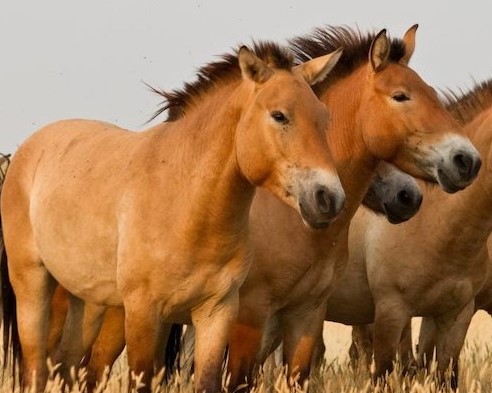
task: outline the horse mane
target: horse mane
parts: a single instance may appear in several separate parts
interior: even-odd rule
[[[149,122],[167,111],[167,119],[164,121],[174,121],[183,117],[195,101],[219,82],[228,78],[240,76],[240,70],[237,56],[240,46],[231,53],[227,53],[219,56],[219,60],[207,64],[198,69],[195,81],[185,83],[183,88],[169,91],[161,90],[148,85],[151,91],[163,98],[158,109],[149,120]],[[270,41],[253,42],[253,47],[249,49],[264,61],[272,67],[279,69],[285,69],[290,70],[294,64],[294,59],[288,49]]]
[[[489,108],[492,104],[492,79],[490,79],[479,83],[475,82],[474,86],[468,91],[461,89],[455,92],[449,89],[442,91],[446,108],[461,124],[466,124],[474,118],[480,113]]]
[[[339,48],[343,48],[343,53],[334,68],[323,81],[314,86],[315,93],[319,93],[328,85],[347,76],[369,60],[369,51],[373,40],[376,36],[377,32],[363,33],[358,29],[355,29],[345,25],[340,26],[328,26],[317,28],[311,33],[307,35],[294,38],[289,40],[290,47],[295,57],[296,61],[303,62],[325,55]],[[397,62],[401,60],[405,53],[404,45],[402,39],[390,39],[390,61]]]

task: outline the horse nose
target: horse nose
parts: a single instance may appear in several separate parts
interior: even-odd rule
[[[341,210],[343,206],[344,202],[344,198],[339,197],[338,195],[331,192],[325,186],[320,186],[315,190],[314,194],[317,207],[320,213],[327,216],[333,217],[337,215]]]
[[[402,205],[402,206],[411,207],[419,207],[422,201],[423,196],[420,192],[416,192],[412,189],[403,189],[397,193],[396,200],[397,198],[398,203]]]
[[[452,161],[455,166],[460,174],[467,179],[472,179],[476,177],[481,166],[481,159],[477,156],[475,157],[465,152],[458,152],[452,157]]]

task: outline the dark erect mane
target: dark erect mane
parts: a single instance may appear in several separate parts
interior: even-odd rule
[[[298,62],[304,62],[320,56],[325,55],[339,48],[343,48],[343,53],[340,59],[332,71],[325,80],[316,86],[318,88],[325,86],[350,74],[363,64],[367,62],[371,44],[377,33],[376,32],[363,34],[360,30],[351,28],[347,26],[327,26],[323,28],[316,28],[311,34],[294,38],[289,40],[290,46]],[[397,62],[404,56],[405,52],[404,46],[401,39],[390,39],[390,61]]]
[[[467,92],[461,89],[456,92],[449,90],[443,92],[446,109],[451,112],[454,117],[462,124],[468,123],[470,121],[483,111],[489,108],[492,104],[492,79],[479,83],[475,83],[474,87]]]
[[[197,72],[197,77],[195,81],[185,83],[183,88],[170,91],[169,92],[157,89],[149,86],[150,90],[163,98],[158,110],[153,115],[149,121],[154,119],[167,111],[167,117],[166,121],[173,121],[183,117],[194,101],[205,93],[219,81],[232,77],[238,77],[240,72],[237,55],[239,48],[232,53],[223,54],[218,61],[209,63],[202,67]],[[291,69],[293,65],[293,57],[287,49],[276,44],[276,43],[265,41],[267,42],[254,42],[251,50],[260,58],[273,67],[279,69]]]

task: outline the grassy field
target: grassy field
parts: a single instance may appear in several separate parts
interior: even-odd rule
[[[345,326],[333,323],[327,323],[325,327],[325,341],[327,345],[326,364],[321,371],[311,378],[309,391],[317,393],[325,392],[342,393],[373,392],[384,392],[435,393],[449,391],[438,385],[432,372],[429,374],[422,372],[412,377],[402,376],[398,368],[389,376],[386,386],[371,386],[369,373],[365,369],[353,370],[348,366],[348,349],[350,342],[350,329]],[[459,392],[477,393],[481,392],[485,393],[492,392],[492,319],[485,312],[480,312],[475,315],[468,333],[460,364],[460,383]],[[260,378],[254,392],[286,392],[290,390],[283,375],[281,367],[267,366]],[[118,361],[105,386],[98,392],[127,392],[128,376],[125,358]],[[156,384],[155,392],[193,392],[192,380],[189,375],[183,375],[176,373],[169,384],[163,385]],[[84,375],[82,371],[75,379],[77,381],[71,389],[63,389],[59,379],[51,378],[47,388],[47,392],[84,392]],[[12,380],[5,377],[1,384],[0,393],[12,392]],[[304,386],[293,390],[297,392],[303,392],[308,389]],[[420,320],[414,319],[414,328],[418,327]]]

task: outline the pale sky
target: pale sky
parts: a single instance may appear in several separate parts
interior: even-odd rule
[[[20,143],[39,127],[56,120],[75,117],[105,120],[130,129],[144,129],[146,121],[156,108],[159,100],[147,90],[143,82],[165,89],[181,88],[184,82],[193,80],[197,68],[241,43],[249,44],[254,39],[266,39],[282,42],[288,38],[309,33],[314,27],[345,24],[368,32],[387,28],[390,36],[399,37],[414,23],[419,23],[416,48],[411,65],[427,82],[437,88],[471,87],[474,80],[479,81],[492,77],[492,2],[486,0],[460,1],[452,0],[360,1],[228,0],[175,1],[153,0],[87,0],[83,1],[63,0],[24,1],[2,0],[0,11],[0,41],[2,52],[0,64],[0,153],[13,153]]]

